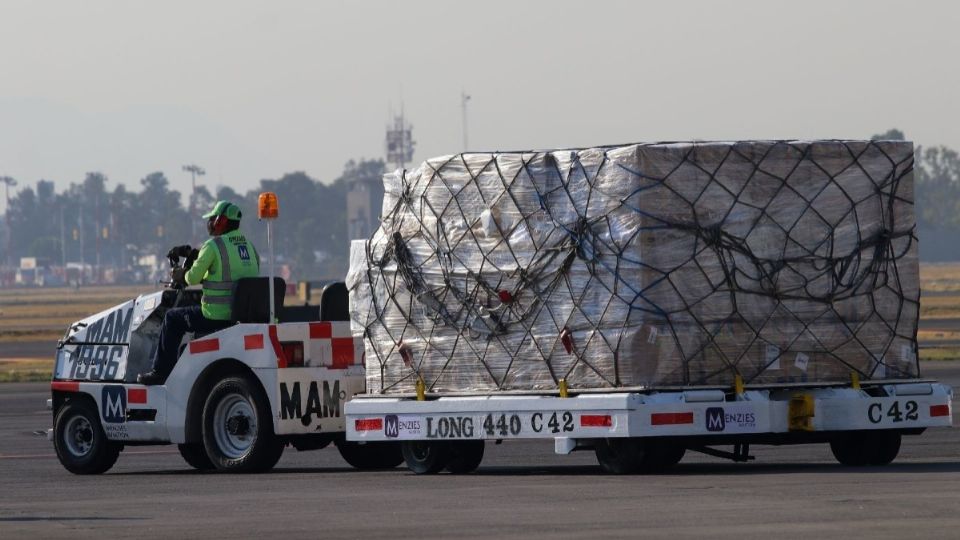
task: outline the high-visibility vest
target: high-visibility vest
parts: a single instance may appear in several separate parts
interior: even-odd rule
[[[202,313],[206,318],[216,320],[231,320],[232,289],[235,281],[242,278],[259,276],[259,256],[255,248],[238,229],[219,236],[212,237],[203,243],[193,267],[184,275],[188,284],[196,284],[202,282],[203,288],[201,303]]]

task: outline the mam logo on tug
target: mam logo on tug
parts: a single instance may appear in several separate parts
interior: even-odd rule
[[[74,353],[77,357],[68,376],[72,379],[109,380],[116,378],[121,360],[126,354],[126,340],[129,333],[133,310],[133,307],[126,309],[116,309],[107,316],[92,323],[86,328],[86,332],[82,340],[83,344],[78,347]]]
[[[281,419],[299,419],[304,426],[309,426],[312,422],[314,417],[319,418],[341,417],[341,404],[347,395],[340,388],[340,381],[336,380],[331,387],[330,381],[311,381],[304,400],[300,382],[294,382],[289,387],[287,382],[280,382],[280,399]]]

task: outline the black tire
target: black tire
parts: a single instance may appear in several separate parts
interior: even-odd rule
[[[901,434],[894,432],[874,432],[871,438],[871,446],[868,455],[868,464],[874,466],[884,466],[889,464],[895,460],[899,452],[901,444]]]
[[[840,437],[831,440],[830,445],[831,450],[836,460],[842,465],[850,467],[861,467],[867,465],[866,456],[861,443],[852,437]]]
[[[459,441],[450,443],[450,456],[445,468],[449,472],[453,474],[466,474],[475,471],[479,466],[482,460],[484,454],[485,440],[477,440],[475,441]]]
[[[635,474],[643,471],[646,467],[645,459],[648,460],[643,443],[640,439],[632,438],[608,438],[597,440],[595,448],[596,457],[602,469],[607,473],[620,475],[627,474]]]
[[[644,458],[642,469],[648,472],[656,472],[671,468],[677,465],[683,458],[686,452],[686,448],[676,443],[656,442],[657,443],[648,444]]]
[[[178,449],[180,454],[188,465],[198,470],[212,470],[216,468],[207,455],[205,447],[202,443],[189,443],[187,444],[178,444]]]
[[[205,402],[202,417],[202,437],[207,456],[217,470],[232,472],[263,472],[271,469],[280,459],[285,443],[274,435],[271,422],[272,416],[269,403],[258,383],[241,376],[227,377],[213,386]]]
[[[869,466],[884,466],[892,462],[898,455],[901,443],[901,437],[900,433],[884,431],[845,433],[833,439],[830,443],[831,450],[837,461],[843,465],[856,467]]]
[[[87,400],[70,400],[59,410],[54,421],[54,445],[57,456],[63,466],[70,472],[83,475],[104,473],[114,465],[123,446],[106,438],[96,406]]]
[[[402,463],[404,459],[400,448],[400,444],[396,442],[374,442],[362,444],[353,441],[337,440],[336,445],[343,459],[354,468],[361,470],[378,470],[395,468]]]
[[[450,444],[446,442],[410,441],[403,441],[401,445],[403,458],[410,470],[417,474],[435,474],[444,469],[449,461],[451,453]]]

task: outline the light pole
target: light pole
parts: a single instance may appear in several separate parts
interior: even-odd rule
[[[66,239],[64,217],[64,205],[61,199],[58,204],[59,208],[60,241],[61,259],[61,266],[66,276],[66,249],[65,245]]]
[[[196,186],[196,177],[205,175],[205,170],[201,167],[195,164],[189,164],[182,167],[183,170],[191,173],[192,189],[190,199],[190,212],[191,234],[191,242],[196,243],[196,223],[195,208]]]
[[[5,210],[6,232],[6,246],[7,260],[8,264],[12,264],[12,255],[11,250],[12,236],[10,214],[10,198],[9,193],[10,187],[17,185],[17,181],[13,178],[9,176],[0,176],[0,183],[5,184]]]
[[[466,94],[462,89],[461,96],[462,120],[463,142],[463,150],[465,153],[468,149],[468,140],[467,107],[468,102],[471,98],[471,96]]]

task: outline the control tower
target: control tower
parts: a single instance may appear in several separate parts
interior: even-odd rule
[[[378,225],[384,192],[383,191],[382,176],[385,171],[385,162],[378,161],[362,161],[358,164],[349,163],[345,173],[349,179],[349,189],[347,195],[348,234],[350,239],[368,238]],[[405,119],[401,108],[400,114],[393,116],[392,123],[387,126],[385,143],[386,155],[386,162],[391,168],[402,169],[412,160],[415,142],[412,138],[412,127]]]

